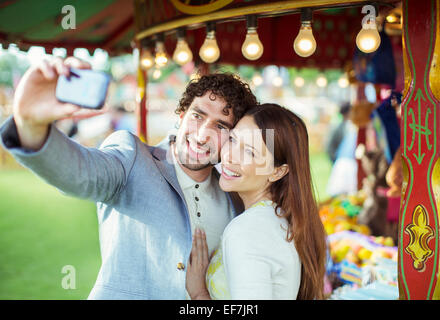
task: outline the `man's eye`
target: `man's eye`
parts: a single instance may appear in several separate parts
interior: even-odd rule
[[[194,118],[199,120],[203,118],[199,115],[200,114],[194,113],[192,114],[193,118]]]
[[[229,128],[226,127],[222,125],[217,125],[218,129],[223,130],[225,130],[229,131]]]

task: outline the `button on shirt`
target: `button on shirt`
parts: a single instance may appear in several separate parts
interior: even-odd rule
[[[184,195],[188,210],[192,234],[194,233],[196,227],[205,231],[207,240],[209,255],[218,247],[224,229],[233,217],[233,210],[229,203],[225,192],[221,190],[217,179],[212,172],[204,182],[197,182],[190,178],[183,170],[177,162],[173,152],[174,163],[177,178]]]

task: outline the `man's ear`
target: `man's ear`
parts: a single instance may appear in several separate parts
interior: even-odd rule
[[[182,124],[183,119],[185,115],[185,112],[182,111],[179,115],[178,126],[180,127]]]
[[[275,168],[273,173],[270,175],[269,180],[270,182],[274,182],[281,179],[282,178],[289,172],[289,168],[287,164],[284,164],[280,166]]]

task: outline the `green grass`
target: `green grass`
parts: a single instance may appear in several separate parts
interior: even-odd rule
[[[29,171],[21,169],[2,169],[0,173],[0,299],[86,299],[96,279],[100,264],[97,217],[94,203],[65,196]],[[325,191],[331,165],[325,153],[311,153],[312,176],[319,201],[323,201],[328,197]],[[76,271],[76,290],[67,290],[62,288],[62,278],[67,275],[61,272],[64,265],[73,265]]]
[[[86,299],[93,285],[99,270],[100,262],[96,208],[94,203],[65,196],[53,187],[48,185],[28,170],[0,170],[0,299]],[[61,272],[64,265],[71,265],[75,268],[76,284],[76,289],[67,290],[62,288],[62,279],[67,275]]]
[[[317,153],[311,153],[310,157],[312,178],[316,192],[316,198],[318,202],[322,202],[330,198],[326,191],[328,179],[329,179],[332,167],[332,164],[326,153],[322,152]]]

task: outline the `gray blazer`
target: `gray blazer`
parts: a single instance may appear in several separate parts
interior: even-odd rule
[[[126,131],[118,131],[108,136],[99,148],[87,148],[68,138],[51,124],[48,137],[43,147],[37,152],[30,151],[21,147],[13,118],[9,117],[0,128],[0,144],[14,156],[17,161],[37,174],[48,183],[59,189],[62,193],[94,201],[97,205],[102,263],[96,282],[88,299],[186,299],[185,283],[186,265],[191,250],[192,238],[188,213],[182,192],[175,173],[174,165],[166,160],[169,143],[155,147],[149,146],[140,141],[138,137]],[[229,204],[234,216],[243,211],[243,206],[237,194],[228,194]]]

